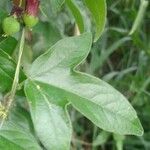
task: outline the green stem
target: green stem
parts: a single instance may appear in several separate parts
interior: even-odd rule
[[[23,27],[21,39],[20,41],[19,52],[17,65],[14,78],[11,90],[7,99],[8,100],[5,108],[5,114],[7,115],[9,111],[10,107],[11,107],[14,100],[18,85],[19,81],[20,68],[21,64],[21,60],[23,52],[25,39],[25,30]],[[3,123],[5,119],[5,118],[4,118],[1,123],[1,127]]]
[[[13,99],[14,99],[18,84],[19,80],[19,76],[21,63],[21,60],[24,47],[25,37],[25,29],[23,29],[22,34],[21,40],[20,43],[19,52],[18,61],[15,74],[14,80],[12,86],[12,88],[10,94],[10,98]]]

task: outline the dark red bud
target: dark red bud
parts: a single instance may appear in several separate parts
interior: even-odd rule
[[[35,18],[38,14],[39,8],[39,2],[40,4],[39,0],[26,0],[25,12],[29,15],[35,16]]]

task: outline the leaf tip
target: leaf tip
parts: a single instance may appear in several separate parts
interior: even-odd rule
[[[144,134],[144,130],[140,121],[137,117],[134,122],[135,124],[134,123],[135,129],[134,127],[133,135],[140,136],[142,136]]]

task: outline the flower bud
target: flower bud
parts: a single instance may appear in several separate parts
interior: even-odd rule
[[[38,22],[38,17],[35,17],[31,15],[25,14],[24,13],[23,18],[24,22],[27,27],[31,28],[37,24]]]
[[[23,15],[23,19],[26,26],[30,28],[31,28],[37,24],[38,22],[38,17],[37,17],[39,9],[39,0],[26,0],[25,10],[25,14]]]

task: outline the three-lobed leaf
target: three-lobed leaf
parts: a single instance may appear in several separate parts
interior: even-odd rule
[[[41,141],[46,136],[48,140],[44,143],[45,139],[43,142],[45,146],[49,143],[50,145],[54,138],[47,133],[50,132],[51,134],[51,129],[53,129],[53,123],[47,124],[47,132],[40,132],[44,130],[43,125],[36,125],[43,122],[39,120],[43,120],[49,123],[53,115],[55,116],[58,110],[59,115],[58,107],[63,108],[67,101],[71,103],[74,107],[95,124],[99,127],[107,131],[114,132],[120,134],[125,134],[142,135],[143,131],[142,127],[135,111],[133,108],[123,95],[116,90],[105,82],[99,79],[89,75],[76,71],[75,67],[84,60],[87,56],[90,50],[92,42],[92,38],[91,33],[85,33],[80,36],[68,38],[63,39],[58,42],[45,53],[35,60],[31,67],[29,74],[29,79],[26,83],[25,89],[26,93],[30,106],[30,108],[36,131],[40,137]],[[62,136],[63,130],[63,124],[60,128],[60,136]],[[57,122],[57,118],[61,118],[60,116],[54,118],[53,122]],[[56,139],[58,143],[62,143],[61,138]],[[57,149],[57,144],[53,142],[56,145],[51,149]],[[53,130],[55,135],[58,131]],[[63,142],[67,142],[65,138]],[[55,109],[53,106],[56,106],[56,111]],[[69,135],[66,131],[66,137],[68,134]],[[49,149],[51,147],[46,147]],[[50,109],[53,108],[53,111]],[[64,124],[64,122],[60,119]]]

